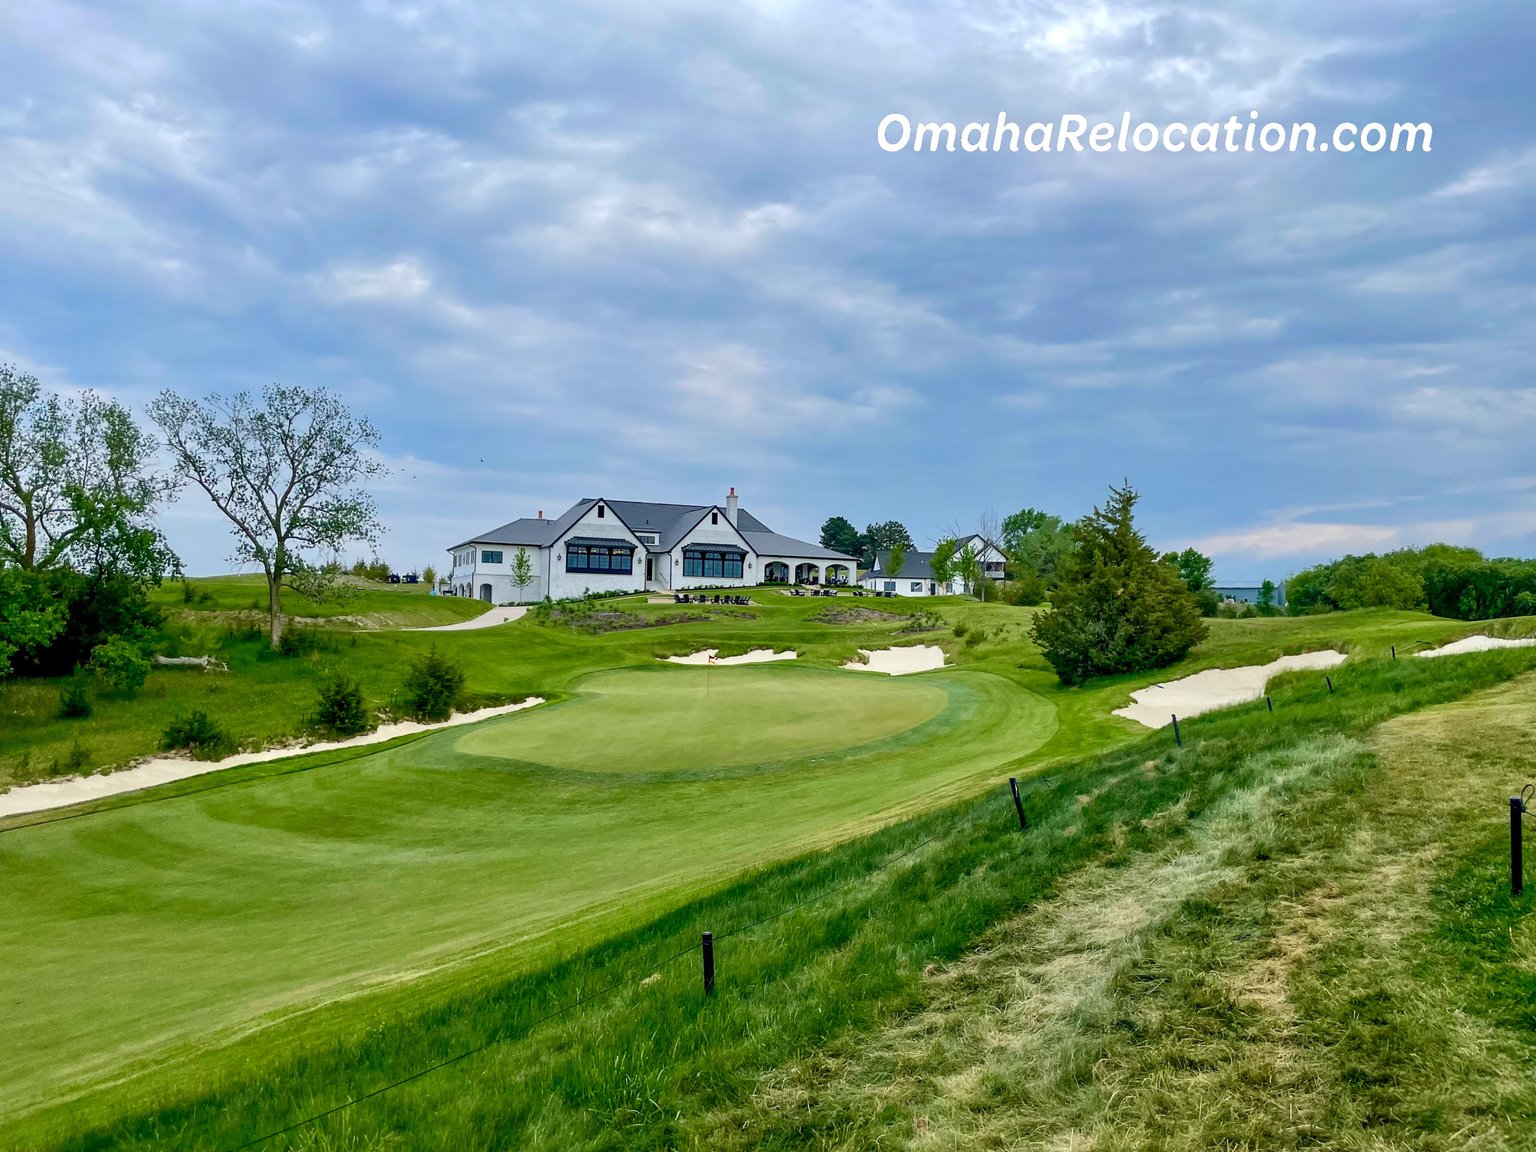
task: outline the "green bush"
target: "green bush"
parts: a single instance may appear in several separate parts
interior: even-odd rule
[[[91,670],[113,689],[125,693],[131,693],[143,686],[150,669],[150,660],[139,646],[121,638],[112,638],[94,648],[91,661]]]
[[[365,704],[361,688],[357,681],[339,673],[321,683],[314,726],[342,735],[352,736],[371,731],[374,726],[371,715]]]
[[[160,747],[165,750],[184,749],[191,752],[195,760],[214,760],[233,750],[234,742],[227,732],[223,729],[202,710],[195,710],[176,719],[164,730]]]
[[[968,629],[966,622],[962,620],[955,623],[953,627],[953,632],[956,638],[960,639],[964,638]]]
[[[90,764],[90,751],[76,738],[72,743],[67,753],[61,758],[56,756],[53,760],[51,772],[54,776],[84,773]]]
[[[93,707],[83,679],[78,677],[69,681],[61,688],[57,716],[62,719],[79,719],[88,718],[92,713]]]
[[[459,667],[437,654],[435,647],[413,664],[403,686],[406,708],[411,716],[421,722],[436,722],[449,719],[461,698],[465,681],[465,673]]]

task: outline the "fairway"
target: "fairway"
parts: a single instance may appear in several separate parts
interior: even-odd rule
[[[817,668],[668,668],[606,672],[588,678],[567,703],[285,775],[0,835],[1,910],[10,938],[0,982],[9,1025],[0,1060],[0,1116],[59,1100],[124,1073],[158,1066],[321,1004],[481,956],[504,972],[592,942],[756,865],[831,842],[895,816],[1040,747],[1056,730],[1056,708],[1036,693],[991,673],[956,671],[897,681]]]
[[[585,772],[695,771],[780,763],[835,754],[914,728],[943,712],[950,699],[942,687],[920,681],[861,678],[794,668],[744,666],[615,671],[588,677],[575,701],[475,727],[457,739],[457,751]],[[612,732],[618,741],[593,737]]]

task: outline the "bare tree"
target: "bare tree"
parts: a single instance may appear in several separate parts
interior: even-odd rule
[[[233,561],[260,564],[268,586],[270,641],[274,651],[282,646],[282,592],[285,587],[318,599],[339,592],[340,565],[314,557],[333,557],[347,541],[375,542],[380,528],[373,498],[355,484],[387,471],[372,454],[380,437],[368,419],[355,417],[340,399],[323,388],[273,385],[263,390],[259,405],[247,392],[195,401],[166,391],[149,404],[150,414],[163,431],[180,473],[201,488],[232,524],[236,543]]]

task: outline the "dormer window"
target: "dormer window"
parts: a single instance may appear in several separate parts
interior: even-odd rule
[[[718,525],[718,512],[711,512],[711,525]]]
[[[599,504],[597,507],[597,518],[605,518],[605,510],[603,505]]]

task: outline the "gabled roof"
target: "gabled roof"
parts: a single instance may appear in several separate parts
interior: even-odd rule
[[[487,544],[535,547],[548,547],[560,539],[596,504],[603,503],[632,532],[656,533],[658,543],[646,547],[653,552],[669,552],[713,510],[725,515],[725,510],[717,505],[696,505],[583,498],[555,520],[523,518],[452,547]],[[775,533],[744,509],[739,509],[735,529],[756,553],[805,559],[837,560],[856,565],[858,558]]]
[[[930,581],[936,580],[931,568],[932,552],[907,551],[900,573],[892,577],[884,570],[889,557],[889,552],[877,554],[875,567],[864,574],[865,578],[872,577],[895,580],[906,579]]]

